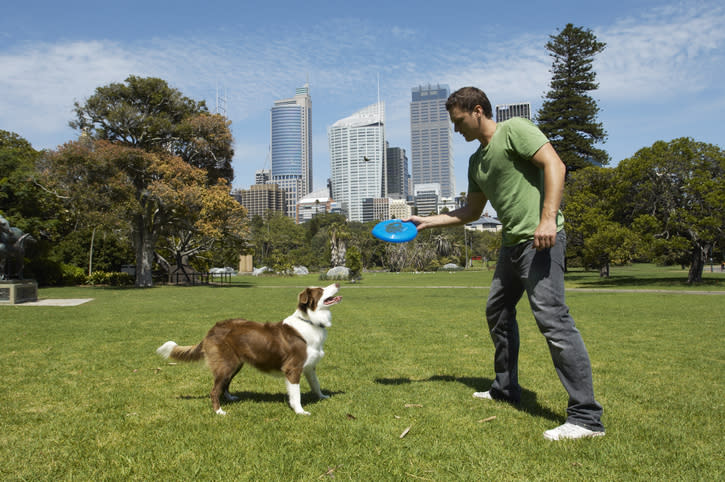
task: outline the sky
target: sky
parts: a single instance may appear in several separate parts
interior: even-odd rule
[[[254,183],[255,170],[269,168],[270,110],[275,100],[294,97],[295,89],[309,83],[312,107],[314,189],[324,189],[330,170],[327,130],[332,124],[381,99],[385,102],[386,137],[391,147],[403,147],[410,157],[410,90],[419,85],[446,84],[453,91],[469,84],[485,90],[493,104],[530,102],[534,113],[539,109],[551,79],[551,59],[544,45],[569,23],[590,30],[607,48],[593,60],[599,89],[590,93],[601,109],[598,118],[609,136],[601,147],[609,152],[612,166],[657,141],[685,137],[725,147],[725,4],[720,0],[611,0],[607,2],[556,1],[478,2],[389,1],[218,1],[158,0],[111,2],[26,0],[7,2],[0,16],[0,129],[19,134],[37,149],[53,149],[79,136],[67,123],[73,119],[73,102],[83,103],[99,87],[123,81],[130,75],[162,78],[189,98],[204,100],[213,112],[219,95],[226,98],[226,112],[234,138],[234,188],[245,188]],[[469,157],[478,146],[454,134],[456,192],[467,191],[466,170]]]

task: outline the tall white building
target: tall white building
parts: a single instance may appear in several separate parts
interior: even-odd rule
[[[383,185],[386,155],[384,133],[384,102],[381,101],[365,108],[344,119],[338,121],[328,128],[328,136],[331,167],[331,188],[332,198],[341,203],[348,220],[363,222],[363,200],[367,198],[379,198],[385,195]]]
[[[279,185],[287,194],[287,214],[293,218],[297,201],[311,191],[313,178],[312,167],[311,100],[309,93],[309,85],[305,83],[305,87],[297,88],[295,97],[275,101],[271,111],[271,182]]]
[[[413,185],[435,183],[440,184],[442,197],[453,197],[455,193],[455,180],[452,135],[452,125],[445,106],[449,93],[448,85],[428,85],[412,88],[412,101],[410,105],[411,145],[411,173]]]

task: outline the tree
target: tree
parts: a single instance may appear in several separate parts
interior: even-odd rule
[[[609,155],[603,150],[595,147],[595,144],[605,142],[606,134],[602,124],[597,121],[598,107],[596,101],[586,93],[597,89],[596,74],[592,67],[594,56],[604,50],[606,44],[598,41],[591,31],[569,24],[555,36],[550,36],[551,40],[546,44],[546,48],[553,59],[551,87],[537,115],[538,126],[550,140],[569,171],[595,164],[606,165],[609,161]]]
[[[229,121],[219,115],[210,115],[204,101],[198,102],[185,96],[179,91],[172,88],[162,79],[129,76],[124,83],[113,83],[96,89],[95,93],[83,103],[75,102],[76,119],[68,124],[96,140],[105,140],[151,152],[164,152],[179,156],[190,165],[204,169],[207,173],[209,183],[216,183],[220,177],[231,183],[233,176],[231,162],[233,154]]]
[[[347,242],[351,236],[347,224],[343,223],[335,223],[329,227],[330,250],[331,266],[333,267],[345,265],[346,252],[347,248]]]
[[[385,261],[389,270],[393,272],[400,272],[405,268],[408,262],[408,250],[407,243],[385,243]]]
[[[12,225],[32,235],[40,243],[57,240],[64,216],[55,198],[41,188],[35,181],[36,163],[42,154],[31,147],[29,142],[15,133],[0,130],[0,213],[10,221]]]
[[[234,206],[243,209],[228,195],[228,188],[224,184],[211,188],[206,185],[206,171],[191,166],[180,158],[163,152],[150,152],[134,147],[104,141],[86,142],[81,141],[68,143],[55,152],[49,152],[43,163],[43,183],[65,201],[67,208],[88,225],[101,224],[107,227],[114,226],[129,232],[134,246],[136,262],[136,284],[139,288],[152,286],[152,272],[158,240],[161,236],[176,230],[190,230],[219,236],[226,219],[239,219],[240,211],[234,212]],[[220,193],[224,193],[230,200],[219,203]]]
[[[490,260],[496,260],[501,247],[502,239],[502,233],[500,232],[483,231],[483,232],[473,231],[469,233],[471,246],[471,253],[469,254],[482,256],[487,268]]]
[[[362,262],[360,250],[355,246],[351,246],[347,249],[346,256],[346,265],[350,271],[350,277],[349,279],[353,281],[361,279],[362,266]]]
[[[600,277],[610,277],[610,264],[624,265],[630,263],[634,258],[638,250],[639,236],[631,230],[615,222],[609,221],[601,221],[596,225],[598,229],[585,239],[582,249],[582,257],[585,265],[599,267]]]
[[[269,211],[264,218],[255,215],[250,224],[251,243],[254,250],[254,260],[257,265],[284,264],[292,265],[295,260],[291,259],[291,254],[306,244],[306,240],[303,226],[295,224],[294,220],[279,212]]]
[[[665,245],[671,245],[673,252],[681,249],[683,239],[689,240],[690,256],[688,283],[701,283],[705,263],[717,245],[722,245],[725,234],[725,151],[715,145],[697,142],[690,138],[678,138],[669,142],[657,141],[650,147],[641,149],[632,157],[621,161],[617,168],[619,195],[615,202],[620,223],[625,225],[636,224],[647,227],[653,238]]]
[[[620,253],[615,253],[619,246],[617,244],[625,234],[613,220],[614,204],[616,196],[611,190],[616,189],[615,170],[591,166],[572,173],[566,185],[563,200],[563,211],[566,225],[568,253],[579,260],[587,267],[599,269],[601,276],[608,276],[611,262],[621,263],[630,261],[635,253],[630,253],[631,257],[627,258]],[[616,231],[618,235],[612,235]]]
[[[174,208],[170,212],[168,224],[165,228],[157,255],[168,268],[170,264],[159,252],[168,253],[175,263],[177,273],[183,273],[190,282],[186,268],[191,265],[192,258],[211,251],[214,247],[224,244],[234,247],[237,255],[242,251],[248,232],[245,208],[238,203],[229,193],[229,186],[223,181],[213,186],[206,186],[204,171],[200,169],[190,169],[186,176],[178,176],[172,171],[179,168],[173,163],[166,163],[161,165],[163,181],[153,183],[149,188],[152,193]],[[197,262],[197,268],[205,270],[211,267],[207,263]]]

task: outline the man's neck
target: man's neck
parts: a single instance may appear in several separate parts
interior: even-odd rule
[[[480,135],[477,137],[483,147],[487,146],[490,142],[492,138],[495,133],[497,127],[497,123],[491,119],[485,117],[481,119]]]

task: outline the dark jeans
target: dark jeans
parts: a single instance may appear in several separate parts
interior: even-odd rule
[[[566,246],[566,235],[563,230],[558,233],[555,246],[539,252],[532,248],[532,241],[501,249],[486,308],[486,315],[491,337],[495,348],[494,364],[496,376],[490,390],[493,398],[506,400],[516,403],[520,401],[521,388],[518,382],[518,358],[520,341],[516,316],[516,306],[525,291],[539,329],[546,339],[556,371],[569,396],[566,421],[597,431],[605,430],[601,422],[602,406],[594,399],[591,364],[585,345],[565,302],[564,283],[564,258]]]

